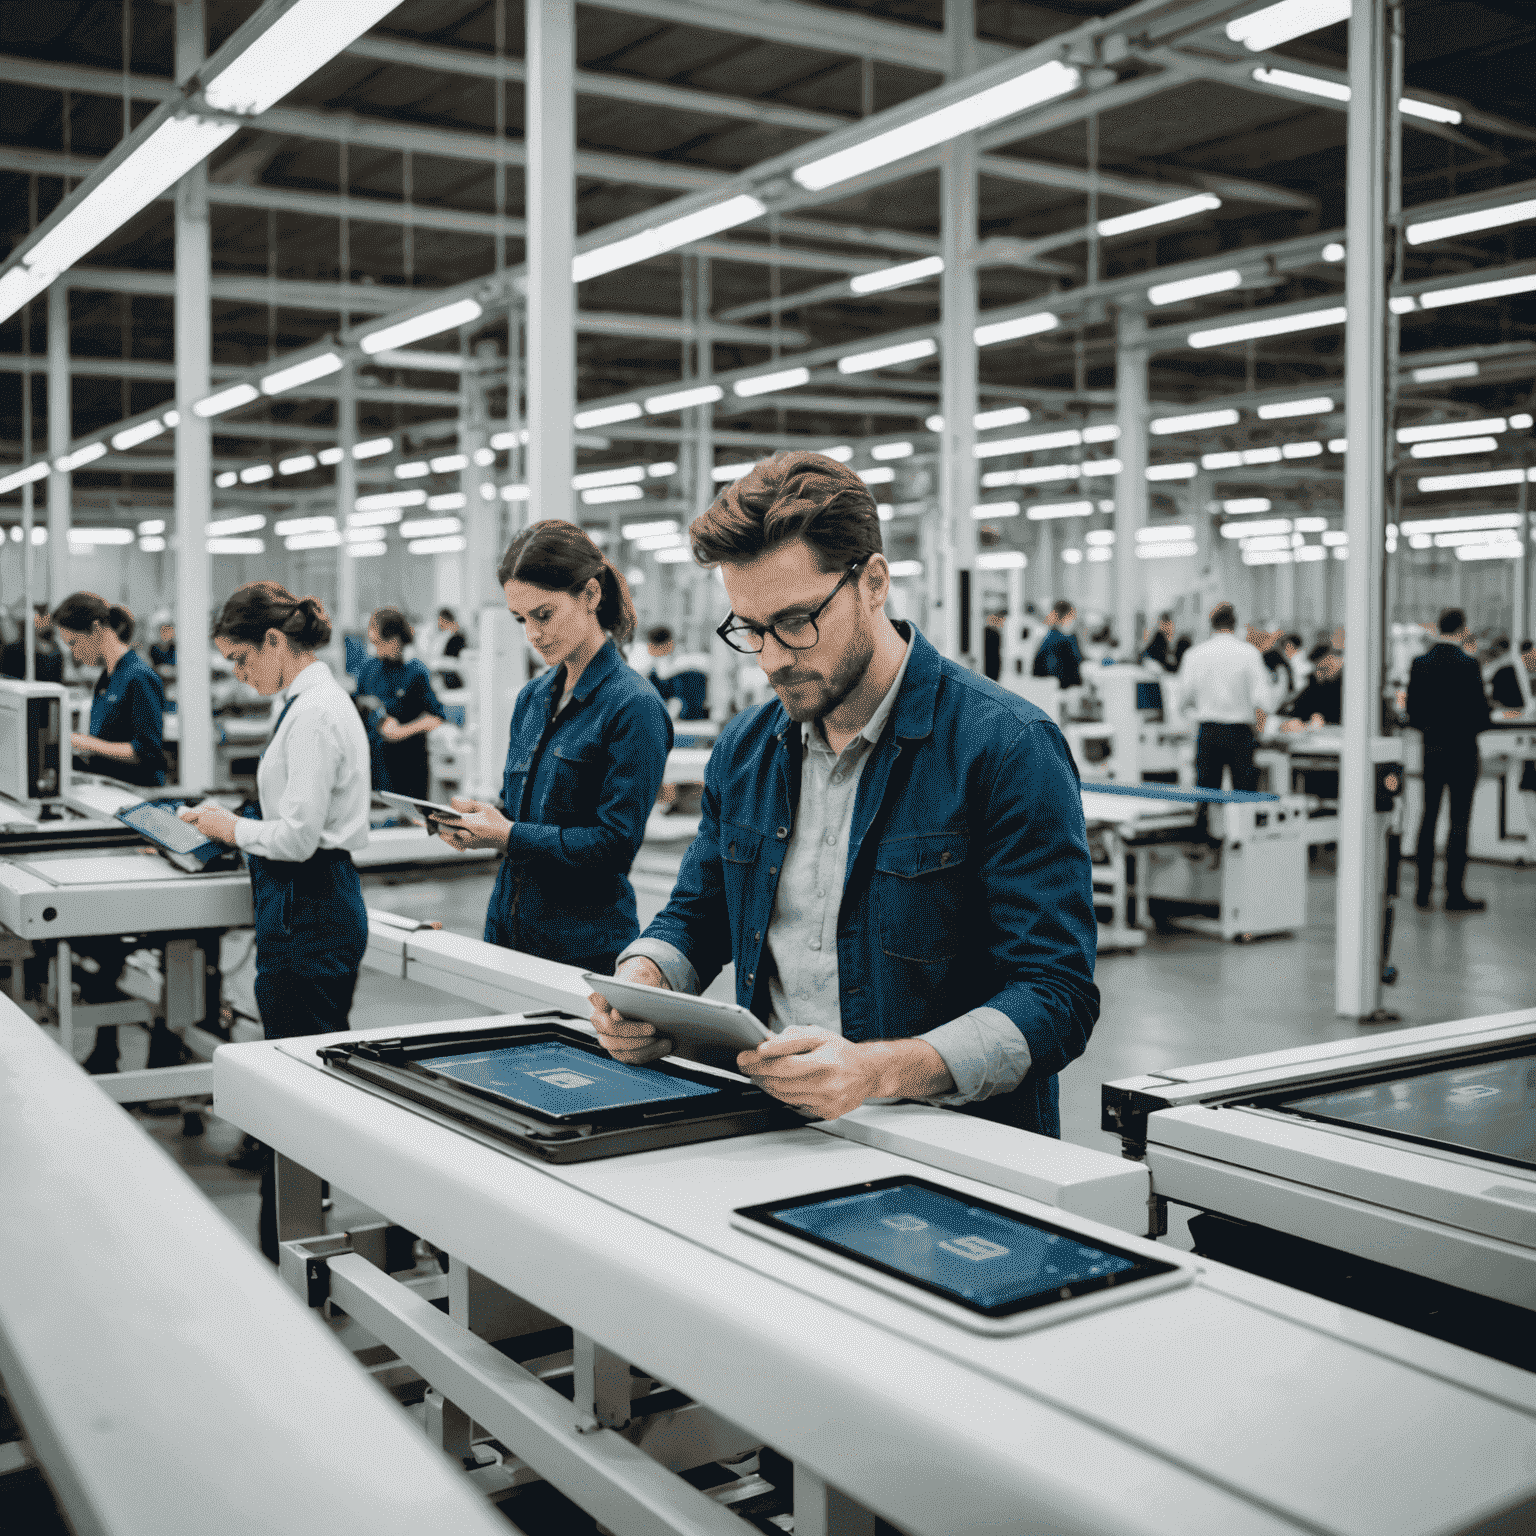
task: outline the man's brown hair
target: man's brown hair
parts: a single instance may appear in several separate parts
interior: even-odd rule
[[[1212,629],[1216,631],[1235,631],[1237,619],[1235,607],[1229,601],[1221,601],[1211,611],[1209,617]]]
[[[799,537],[812,549],[823,572],[839,571],[884,551],[880,523],[873,495],[860,477],[848,467],[823,454],[798,450],[781,452],[754,465],[745,475],[726,487],[688,529],[695,559],[703,565],[746,563]]]

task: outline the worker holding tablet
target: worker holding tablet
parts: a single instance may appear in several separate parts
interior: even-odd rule
[[[1059,1134],[1056,1074],[1083,1051],[1098,1014],[1091,873],[1077,773],[1062,733],[1044,712],[940,655],[916,629],[885,616],[891,581],[873,496],[856,473],[826,456],[799,451],[768,458],[724,491],[689,530],[696,560],[720,568],[733,610],[717,632],[728,645],[755,655],[779,699],[737,716],[720,735],[707,769],[702,821],[666,908],[620,956],[617,978],[696,993],[734,961],[737,1001],[780,1035],[738,1055],[738,1067],[780,1100],[830,1119],[871,1100],[922,1099],[1044,1134]],[[625,1016],[595,990],[592,1023],[618,1060],[642,1064],[672,1050],[664,1030]]]
[[[515,705],[500,808],[473,799],[453,799],[462,821],[441,827],[440,837],[455,848],[494,847],[504,851],[485,920],[485,941],[611,975],[615,957],[639,932],[635,895],[628,875],[657,797],[673,735],[670,716],[656,691],[627,665],[615,645],[633,634],[636,615],[623,577],[585,533],[570,522],[548,518],[515,537],[497,569],[510,611],[550,670],[521,689]]]

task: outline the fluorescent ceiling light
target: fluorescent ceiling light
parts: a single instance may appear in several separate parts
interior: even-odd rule
[[[876,508],[878,518],[882,522],[887,522],[892,520],[894,516],[894,505],[887,503],[877,503]]]
[[[467,496],[462,492],[453,492],[429,497],[425,505],[427,510],[431,512],[447,512],[462,509],[467,503]]]
[[[1267,512],[1271,509],[1272,503],[1268,498],[1256,497],[1254,498],[1242,498],[1227,500],[1222,503],[1222,511],[1229,515],[1242,515]]]
[[[845,374],[872,370],[933,356],[937,351],[937,343],[931,339],[922,339],[916,341],[849,355],[838,360],[838,370]]]
[[[1083,550],[1075,548],[1066,548],[1061,553],[1061,558],[1064,563],[1071,565],[1082,563],[1083,559]]]
[[[423,539],[411,542],[407,546],[410,555],[425,555],[448,554],[462,552],[466,546],[466,539],[461,535]]]
[[[1518,533],[1512,529],[1487,529],[1444,533],[1434,536],[1433,543],[1436,548],[1455,548],[1463,545],[1504,544],[1518,541]]]
[[[1161,306],[1238,288],[1242,285],[1242,273],[1235,268],[1214,273],[1156,285],[1147,290],[1148,300],[1155,306]]]
[[[625,540],[635,540],[665,533],[676,533],[679,525],[675,519],[663,519],[648,522],[622,525],[621,531]]]
[[[295,363],[262,378],[260,382],[261,393],[272,396],[339,371],[344,366],[341,358],[336,352],[328,352]]]
[[[269,464],[258,464],[242,469],[239,473],[240,482],[247,485],[265,482],[273,477],[273,467]]]
[[[1328,559],[1328,550],[1320,545],[1304,545],[1294,550],[1294,560],[1298,563],[1306,563],[1324,560]]]
[[[452,517],[410,521],[401,523],[399,530],[401,536],[407,539],[432,538],[462,533],[462,523],[460,519]]]
[[[353,460],[364,460],[389,453],[393,450],[393,440],[388,437],[381,437],[358,443],[352,449]]]
[[[889,290],[917,282],[942,273],[945,265],[941,256],[931,256],[888,268],[856,275],[849,280],[849,287],[854,294],[866,294]]]
[[[999,570],[1022,569],[1027,566],[1027,558],[1022,551],[997,551],[977,554],[975,567],[980,570]]]
[[[1395,315],[1401,315],[1414,311],[1418,306],[1418,301],[1412,296],[1405,295],[1391,297],[1388,301],[1388,307],[1390,312]]]
[[[1282,449],[1278,446],[1273,445],[1261,448],[1242,450],[1242,461],[1244,465],[1254,465],[1280,462],[1283,456]]]
[[[662,414],[717,402],[723,397],[723,391],[719,385],[707,384],[654,396],[644,401],[644,408],[647,414]]]
[[[640,465],[627,467],[585,472],[572,476],[572,489],[583,490],[606,486],[634,483],[646,479],[646,469]]]
[[[1399,110],[1404,114],[1448,125],[1459,125],[1463,120],[1463,114],[1455,109],[1405,96],[1399,99]]]
[[[1178,220],[1222,207],[1221,199],[1210,193],[1201,193],[1164,203],[1154,204],[1126,214],[1100,220],[1097,225],[1097,232],[1101,237],[1108,238],[1147,227]]]
[[[195,403],[192,408],[195,415],[204,418],[208,418],[249,403],[260,397],[257,388],[247,383],[240,383],[217,392]]]
[[[1190,541],[1171,541],[1166,543],[1140,544],[1136,546],[1135,553],[1138,559],[1158,559],[1192,557],[1198,554],[1199,550],[1198,542]]]
[[[1508,424],[1511,429],[1520,430],[1527,430],[1536,424],[1536,420],[1529,412],[1513,413],[1508,419]]]
[[[1085,544],[1092,546],[1102,545],[1106,546],[1113,545],[1116,540],[1114,529],[1098,529],[1089,531],[1084,537]]]
[[[231,471],[226,471],[216,475],[214,483],[217,489],[228,489],[238,484],[239,480],[238,473]]]
[[[1293,563],[1290,550],[1271,550],[1253,551],[1245,550],[1242,554],[1242,562],[1249,566],[1280,565]]]
[[[1194,529],[1189,525],[1178,524],[1146,527],[1136,531],[1136,544],[1149,544],[1163,542],[1181,542],[1194,538]]]
[[[178,410],[173,409],[162,413],[161,420],[168,429],[174,429],[180,425],[180,414]]]
[[[887,466],[879,466],[859,472],[859,478],[869,485],[890,483],[894,481],[895,470]]]
[[[1506,544],[1458,547],[1455,552],[1459,561],[1466,561],[1500,559],[1523,559],[1524,549],[1518,542]]]
[[[1240,411],[1229,408],[1167,418],[1155,419],[1148,424],[1153,435],[1165,435],[1235,425],[1240,421]]]
[[[1445,423],[1399,429],[1396,435],[1398,443],[1415,443],[1493,433],[1503,433],[1506,429],[1507,423],[1504,417],[1465,422]]]
[[[1026,423],[1031,419],[1031,412],[1026,406],[1013,406],[977,413],[972,423],[977,430],[986,430]],[[939,417],[939,426],[930,428],[936,431],[942,430],[942,417]]]
[[[114,450],[125,451],[154,438],[166,430],[160,419],[154,418],[133,427],[122,430],[112,436],[111,443]]]
[[[1208,470],[1217,470],[1242,466],[1242,452],[1234,450],[1206,454],[1201,457],[1201,467]]]
[[[854,451],[850,445],[838,445],[821,450],[824,455],[838,462],[845,463],[850,461],[854,455]]]
[[[989,489],[1003,486],[1041,484],[1077,479],[1081,477],[1083,467],[1079,462],[990,472],[982,476],[982,486]]]
[[[342,542],[342,536],[340,532],[332,530],[307,533],[285,539],[285,548],[290,551],[298,551],[339,546]]]
[[[874,445],[870,450],[872,457],[878,460],[887,460],[904,458],[910,456],[914,453],[914,445],[908,441]]]
[[[1419,295],[1419,302],[1424,309],[1435,309],[1463,303],[1474,302],[1529,292],[1536,289],[1536,274],[1440,289]]]
[[[1147,481],[1167,481],[1193,478],[1198,472],[1198,465],[1186,462],[1149,466],[1146,471]]]
[[[1103,546],[1095,546],[1087,549],[1086,554],[1088,561],[1098,563],[1106,563],[1113,559],[1113,550]]]
[[[979,521],[990,519],[1003,519],[1017,517],[1020,513],[1020,504],[1016,501],[1008,501],[993,503],[985,503],[974,506],[971,510],[972,518]]]
[[[916,560],[902,560],[889,563],[890,575],[895,579],[922,576],[924,569],[923,562]]]
[[[1323,517],[1315,517],[1301,516],[1293,519],[1293,530],[1298,533],[1321,533],[1328,527],[1328,520]]]
[[[441,474],[454,473],[465,469],[469,464],[468,456],[462,453],[454,453],[435,457],[430,460],[430,467],[433,474]]]
[[[1522,524],[1522,515],[1518,512],[1469,514],[1436,519],[1420,519],[1403,523],[1400,531],[1406,535],[1428,535],[1477,529],[1518,529]]]
[[[1293,333],[1346,323],[1347,309],[1341,305],[1269,319],[1258,319],[1227,326],[1191,332],[1187,338],[1189,346],[1198,349]]]
[[[1252,78],[1260,83],[1284,88],[1347,104],[1351,95],[1350,87],[1346,84],[1282,69],[1256,68],[1252,73]]]
[[[765,205],[750,194],[740,194],[725,201],[668,221],[657,226],[575,255],[572,264],[572,282],[580,283],[678,248],[758,218],[767,212]]]
[[[343,450],[337,446],[332,446],[321,449],[317,456],[320,464],[324,466],[331,466],[341,462],[344,456]]]
[[[672,461],[662,461],[646,466],[646,473],[649,478],[666,478],[677,474],[678,465]]]
[[[334,517],[322,515],[277,521],[272,531],[280,537],[300,536],[316,532],[334,531],[336,526]]]
[[[1283,458],[1288,461],[1319,456],[1323,454],[1324,450],[1323,444],[1319,441],[1302,441],[1283,444],[1281,448]]]
[[[1422,493],[1442,492],[1519,484],[1526,480],[1526,471],[1516,468],[1435,476],[1421,477],[1417,482],[1417,490]]]
[[[598,505],[643,499],[645,493],[640,486],[630,484],[607,486],[580,492],[583,503],[587,505]]]
[[[502,486],[500,494],[503,501],[512,502],[527,501],[530,497],[530,488],[525,484],[508,483]]]
[[[205,526],[205,534],[209,539],[254,532],[263,529],[266,525],[266,517],[262,514],[249,514],[211,522]]]
[[[162,553],[166,548],[166,541],[163,536],[154,535],[141,537],[138,546],[141,551],[147,553]]]
[[[346,547],[346,554],[353,558],[364,558],[381,556],[387,553],[388,545],[383,541],[371,541],[367,542],[349,542]]]
[[[1110,423],[1092,425],[1083,429],[1082,436],[1084,443],[1089,444],[1118,440],[1120,436],[1120,429],[1118,425]]]
[[[354,509],[359,512],[368,512],[387,509],[396,509],[423,505],[428,497],[422,489],[409,490],[368,495],[357,498],[354,504]]]
[[[735,480],[747,473],[754,467],[755,461],[744,462],[714,466],[711,471],[711,478],[714,483],[720,484]]]
[[[137,532],[141,535],[162,535],[165,531],[165,519],[150,519],[137,523]]]
[[[1261,420],[1268,420],[1330,413],[1335,409],[1333,400],[1329,397],[1314,397],[1300,400],[1261,405],[1257,413]]]
[[[1330,453],[1343,454],[1347,452],[1347,438],[1335,438],[1328,441],[1327,448]]]
[[[1323,247],[1321,254],[1324,261],[1330,263],[1336,263],[1345,260],[1347,252],[1343,244],[1336,242],[1330,242]]]
[[[237,555],[260,554],[265,553],[265,541],[259,538],[221,537],[211,537],[206,542],[206,553],[211,554]]]
[[[577,429],[583,430],[635,419],[643,414],[642,408],[638,402],[625,402],[615,405],[576,412],[572,422]]]
[[[403,515],[399,508],[381,508],[350,513],[347,518],[348,536],[353,538],[355,529],[375,529],[399,523]]]
[[[997,440],[976,444],[973,451],[976,458],[984,458],[1080,446],[1083,434],[1077,429],[1067,429],[1056,432],[1030,435],[1025,437]]]
[[[1410,450],[1412,458],[1424,458],[1454,456],[1495,451],[1498,446],[1497,439],[1487,436],[1462,439],[1440,440],[1417,443]]]
[[[963,134],[997,122],[1074,90],[1081,81],[1079,71],[1058,61],[1053,61],[859,143],[812,161],[792,171],[793,180],[808,190],[816,191],[909,156]]]
[[[399,479],[408,479],[425,477],[430,473],[429,466],[423,460],[399,464],[394,468],[394,476]]]
[[[126,528],[96,527],[73,527],[68,531],[71,542],[90,546],[99,545],[109,546],[131,544],[135,538],[134,530]]]
[[[1253,52],[1264,51],[1311,32],[1349,20],[1352,0],[1280,0],[1273,4],[1235,19],[1226,26],[1226,35],[1233,41],[1242,42]]]
[[[801,386],[810,381],[810,370],[804,367],[796,367],[736,381],[733,387],[734,393],[741,397],[750,397]]]
[[[482,306],[473,298],[466,298],[395,323],[362,338],[360,344],[362,351],[371,356],[475,321],[483,314]]]
[[[638,550],[649,552],[682,545],[684,541],[683,535],[678,532],[659,533],[632,540]]]
[[[678,545],[654,551],[654,557],[660,564],[679,564],[686,563],[693,558],[690,549],[684,545]]]
[[[1118,475],[1123,467],[1122,462],[1117,457],[1104,460],[1086,461],[1080,466],[1081,474],[1087,478]]]
[[[1348,546],[1348,533],[1341,531],[1322,531],[1321,538],[1323,545],[1330,548]]]
[[[978,325],[973,332],[974,344],[979,347],[996,344],[1054,330],[1060,323],[1058,317],[1051,313],[1038,313],[1014,319]]]
[[[279,474],[286,476],[307,472],[313,470],[317,467],[317,461],[313,455],[305,454],[280,460],[277,467]]]
[[[54,462],[54,468],[60,472],[67,473],[105,456],[108,450],[105,442],[97,441],[84,445],[73,453],[62,456]]]
[[[1092,516],[1095,509],[1092,501],[1075,501],[1067,503],[1035,503],[1026,508],[1025,513],[1027,520],[1040,521]]]
[[[1416,245],[1536,219],[1536,199],[1529,199],[1492,208],[1444,217],[1407,226],[1406,237],[1409,244]]]

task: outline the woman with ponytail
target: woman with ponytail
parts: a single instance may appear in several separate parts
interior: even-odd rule
[[[287,694],[257,772],[260,818],[239,818],[211,802],[180,813],[208,837],[244,850],[251,875],[256,945],[255,994],[268,1040],[345,1030],[367,935],[367,917],[352,855],[369,841],[370,769],[367,735],[350,698],[315,652],[330,641],[331,625],[317,598],[297,598],[274,582],[255,582],[235,591],[214,626],[213,639],[239,679],[264,695]],[[278,1240],[270,1158],[263,1172],[260,1232],[263,1251],[275,1264]]]
[[[540,521],[513,539],[497,570],[509,609],[549,670],[521,690],[515,705],[500,807],[460,798],[451,803],[464,814],[458,826],[444,826],[440,836],[454,848],[495,847],[504,852],[487,912],[486,941],[602,973],[611,973],[614,959],[638,934],[636,901],[628,875],[660,787],[673,732],[668,712],[655,689],[628,666],[615,645],[633,635],[636,615],[623,577],[583,530],[564,520]]]
[[[130,645],[134,630],[134,615],[123,606],[110,604],[94,593],[78,591],[65,598],[52,615],[56,630],[78,665],[102,668],[93,693],[89,733],[72,732],[71,743],[79,769],[142,786],[161,786],[166,781],[163,742],[164,690],[158,675]]]

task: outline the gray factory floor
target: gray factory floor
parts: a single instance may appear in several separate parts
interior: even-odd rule
[[[1117,1141],[1099,1130],[1100,1083],[1164,1066],[1182,1065],[1350,1036],[1366,1028],[1333,1016],[1334,876],[1322,865],[1309,879],[1309,926],[1296,937],[1236,946],[1194,934],[1155,936],[1136,954],[1105,955],[1097,969],[1103,1012],[1087,1052],[1061,1078],[1063,1136],[1072,1142],[1118,1152]],[[1490,904],[1481,916],[1416,911],[1410,900],[1398,902],[1394,959],[1401,977],[1386,993],[1384,1003],[1402,1016],[1397,1028],[1536,1006],[1536,969],[1528,959],[1536,920],[1536,870],[1474,864],[1467,885]],[[240,1141],[238,1129],[210,1116],[205,1136],[184,1139],[179,1118],[142,1122],[244,1235],[256,1242],[257,1177],[228,1170],[223,1159]],[[452,930],[478,937],[491,879],[487,876],[393,885],[364,881],[367,901],[414,916],[439,918]],[[361,977],[352,1017],[355,1028],[479,1016],[483,1008],[366,970]],[[634,874],[643,925],[663,906],[679,859],[674,853],[646,848]],[[728,972],[709,989],[713,995],[732,996]],[[343,1226],[350,1210],[340,1195],[333,1224]]]

